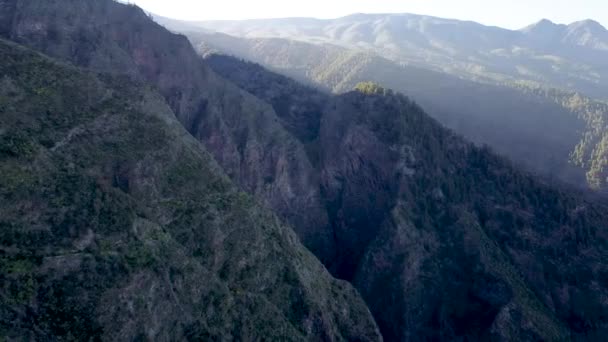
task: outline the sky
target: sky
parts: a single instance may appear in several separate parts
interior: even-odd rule
[[[136,0],[122,0],[134,3],[150,12],[172,18],[186,20],[231,20],[294,17],[334,18],[356,13],[411,13],[466,20],[476,21],[486,25],[490,25],[513,29],[518,29],[544,18],[549,19],[557,23],[568,23],[585,19],[593,19],[608,27],[608,0],[300,0],[296,1],[286,0]]]

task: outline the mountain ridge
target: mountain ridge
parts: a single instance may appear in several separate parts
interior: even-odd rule
[[[605,63],[608,43],[608,32],[602,25],[592,25],[591,21],[576,22],[566,26],[548,25],[551,34],[538,34],[537,30],[510,30],[470,22],[407,14],[403,15],[364,15],[327,20],[311,21],[301,25],[286,19],[258,21],[200,22],[196,24],[207,29],[245,38],[282,38],[314,43],[331,43],[353,49],[374,51],[396,62],[430,69],[469,79],[495,83],[519,81],[539,82],[557,88],[579,91],[589,96],[605,100],[608,87],[604,77],[608,74]]]
[[[186,129],[207,147],[224,170],[238,185],[275,209],[280,216],[297,215],[302,209],[315,214],[304,217],[293,225],[304,242],[311,250],[330,251],[331,237],[323,232],[328,224],[325,211],[321,204],[319,189],[314,185],[316,176],[306,154],[305,147],[288,133],[278,122],[276,115],[270,106],[225,80],[212,71],[197,54],[185,36],[171,33],[155,22],[136,6],[122,5],[107,0],[99,1],[64,0],[58,2],[2,0],[19,4],[12,15],[17,19],[6,18],[13,27],[5,35],[10,39],[58,58],[67,60],[79,66],[104,72],[123,73],[150,83],[157,87]],[[71,23],[72,16],[88,22]],[[40,12],[58,14],[55,16],[40,15]],[[79,40],[90,42],[82,47]],[[89,29],[81,31],[80,24]],[[46,40],[50,34],[55,40]],[[313,241],[322,245],[313,246]],[[326,236],[320,241],[318,236]],[[73,5],[66,8],[65,3]]]
[[[606,29],[604,25],[595,20],[590,18],[578,20],[568,23],[556,23],[549,19],[543,18],[536,22],[519,29],[510,29],[495,25],[488,25],[472,20],[449,18],[423,14],[407,12],[392,13],[388,12],[384,13],[371,13],[359,12],[333,18],[301,17],[288,17],[266,18],[244,19],[226,19],[204,20],[183,20],[166,17],[159,14],[153,14],[154,18],[159,20],[161,23],[165,20],[173,20],[190,24],[192,25],[208,23],[225,23],[229,22],[233,23],[242,22],[259,22],[300,20],[307,21],[329,21],[350,19],[354,19],[392,16],[430,18],[428,19],[443,20],[447,22],[465,23],[469,23],[511,31],[521,31],[528,27],[534,26],[540,23],[547,23],[559,26],[570,26],[579,23],[594,23]]]
[[[188,36],[203,56],[207,56],[211,53],[228,54],[259,63],[276,72],[284,74],[325,91],[339,93],[352,89],[358,82],[371,81],[379,83],[413,97],[434,117],[446,126],[480,145],[487,144],[499,153],[508,157],[522,167],[543,176],[585,188],[592,188],[604,193],[607,175],[601,165],[601,156],[606,154],[601,142],[608,111],[607,105],[577,93],[547,89],[539,85],[515,84],[495,85],[464,80],[450,75],[410,66],[400,66],[373,53],[355,51],[328,44],[320,45],[276,38],[243,39],[219,33],[203,34],[189,32]]]
[[[0,121],[3,129],[0,133],[0,198],[3,204],[0,215],[0,339],[35,340],[89,340],[128,341],[140,339],[165,340],[235,339],[250,340],[266,338],[299,341],[314,339],[346,340],[359,339],[381,340],[368,309],[351,286],[332,278],[322,266],[299,242],[292,231],[233,185],[203,146],[187,133],[159,94],[149,87],[123,76],[99,74],[79,69],[0,39]],[[337,302],[345,295],[346,303]]]

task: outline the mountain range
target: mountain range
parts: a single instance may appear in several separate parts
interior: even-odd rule
[[[515,84],[492,85],[463,79],[447,74],[423,68],[399,65],[374,53],[349,49],[329,44],[313,44],[279,38],[258,38],[252,39],[233,37],[225,34],[187,31],[188,36],[198,51],[212,63],[214,54],[228,54],[254,61],[274,70],[326,91],[338,93],[350,90],[358,83],[364,81],[376,81],[413,97],[430,114],[444,125],[480,145],[489,145],[497,152],[508,157],[528,170],[549,178],[584,188],[590,188],[605,192],[607,187],[608,171],[605,160],[607,150],[604,146],[608,109],[608,105],[578,93],[538,86]]]
[[[423,67],[481,81],[496,83],[509,82],[531,82],[583,93],[602,100],[608,100],[608,66],[606,61],[608,54],[608,31],[600,24],[592,20],[576,22],[569,25],[560,25],[544,20],[517,31],[485,26],[477,23],[409,14],[357,14],[330,20],[320,20],[303,18],[264,20],[199,22],[192,25],[244,38],[284,38],[317,43],[330,43],[350,48],[373,51],[401,64]]]
[[[195,50],[186,37],[168,32],[137,7],[106,0],[0,0],[0,142],[0,228],[0,340],[137,340],[418,341],[423,340],[524,341],[601,340],[608,331],[608,206],[601,200],[569,186],[560,186],[530,173],[484,147],[477,146],[429,116],[413,99],[373,82],[358,82],[340,94],[332,94],[237,58]]]

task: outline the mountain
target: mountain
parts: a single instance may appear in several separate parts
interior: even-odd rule
[[[358,14],[331,20],[298,19],[249,20],[245,21],[218,21],[190,23],[207,29],[245,38],[283,38],[315,43],[332,43],[353,49],[370,50],[399,63],[427,68],[470,79],[496,83],[522,81],[546,84],[552,87],[581,92],[594,98],[608,100],[608,65],[605,61],[608,57],[608,31],[598,23],[590,20],[564,25],[555,24],[545,20],[524,29],[515,31],[481,25],[476,23],[409,14]]]
[[[342,291],[321,284],[334,283],[313,260],[296,269],[297,279],[322,282],[286,292],[294,273],[282,272],[279,266],[306,258],[295,237],[283,241],[277,220],[252,219],[238,211],[229,215],[207,215],[206,210],[229,210],[232,202],[221,199],[222,189],[198,185],[215,179],[203,166],[163,147],[181,143],[180,135],[202,150],[201,144],[234,183],[254,196],[256,205],[245,195],[235,195],[237,206],[244,201],[263,216],[268,208],[293,227],[302,241],[336,276],[352,283],[362,295],[385,340],[409,341],[432,340],[600,340],[608,329],[606,273],[608,208],[571,189],[554,187],[518,169],[486,148],[478,148],[436,122],[409,98],[370,82],[357,85],[356,89],[337,96],[325,93],[250,63],[219,55],[203,62],[185,38],[168,32],[137,8],[99,0],[3,0],[0,26],[4,37],[92,71],[114,73],[125,87],[132,81],[147,84],[167,106],[184,129],[165,139],[134,124],[122,126],[130,135],[103,124],[82,139],[100,139],[103,144],[72,144],[76,150],[99,146],[112,160],[143,160],[141,168],[110,162],[108,180],[128,195],[140,187],[149,190],[132,201],[160,218],[152,221],[174,235],[196,259],[230,264],[192,282],[167,277],[195,293],[207,290],[214,277],[227,277],[237,296],[263,289],[272,292],[264,308],[247,300],[242,307],[221,292],[217,308],[235,309],[225,320],[207,324],[218,329],[209,333],[204,324],[185,329],[193,339],[255,339],[364,340],[381,339],[345,283]],[[96,177],[88,168],[106,164],[106,158],[92,153],[74,154],[74,163],[87,160],[76,172],[83,177]],[[60,121],[9,130],[23,135],[47,127],[62,127]],[[294,331],[284,338],[281,323],[267,325],[257,317],[280,322],[288,316]],[[177,184],[169,186],[167,197],[158,194],[157,173]],[[136,114],[132,106],[116,106],[117,119]],[[56,205],[47,194],[31,196],[34,203]],[[83,189],[76,181],[58,184],[60,190]],[[78,315],[68,314],[75,319],[61,326],[64,331],[84,320]],[[94,282],[77,283],[68,293],[78,293]],[[129,138],[151,140],[154,144],[115,142]],[[203,236],[170,227],[181,222]],[[139,105],[146,101],[121,89],[121,93]],[[130,181],[131,173],[148,175],[145,182]],[[53,86],[73,103],[79,103],[72,93]],[[139,257],[138,248],[126,248],[146,265],[149,257]],[[143,148],[147,153],[124,153],[122,148]],[[68,306],[48,300],[49,310]],[[240,228],[232,234],[221,234],[235,223]],[[16,232],[28,231],[29,225],[14,224]],[[189,316],[174,310],[169,317],[180,319]],[[205,240],[210,225],[220,232]],[[88,203],[75,195],[67,203]],[[161,298],[182,294],[177,287]],[[67,222],[63,228],[68,231],[81,225]],[[166,339],[181,338],[175,328]],[[59,178],[36,176],[42,183]],[[256,241],[257,228],[268,232]],[[8,187],[9,197],[23,193]],[[164,314],[165,304],[152,306]],[[204,311],[201,320],[215,317]],[[161,172],[175,165],[177,172]],[[178,211],[184,200],[190,207]],[[153,315],[146,323],[160,322]],[[7,286],[21,283],[11,278]],[[187,296],[187,308],[195,305]],[[318,298],[305,295],[319,291]],[[86,308],[104,308],[93,303]],[[155,269],[144,265],[144,273]],[[21,77],[37,73],[20,72]],[[85,216],[83,222],[97,222]],[[154,123],[146,117],[142,124]],[[110,312],[107,317],[123,317]],[[248,267],[256,259],[261,263]]]
[[[380,340],[372,317],[356,291],[347,283],[335,280],[299,242],[292,231],[230,183],[208,152],[182,127],[162,97],[149,87],[122,77],[81,71],[0,39],[0,126],[0,197],[3,204],[0,210],[0,337],[4,340],[183,340],[220,339],[257,340],[264,338],[287,340]]]
[[[366,299],[386,340],[527,340],[598,339],[606,328],[605,309],[601,298],[607,290],[606,269],[601,260],[606,257],[607,208],[568,191],[558,190],[520,171],[488,150],[475,147],[441,126],[405,97],[373,84],[361,84],[356,91],[328,98],[321,119],[318,139],[322,186],[340,252],[336,257],[340,264],[328,266],[340,277],[352,281]],[[223,56],[214,56],[210,63],[220,73],[253,94],[273,104],[279,114],[287,117],[293,108],[282,104],[315,92],[279,75],[269,73],[259,66]],[[582,293],[596,296],[585,299]]]
[[[524,84],[516,84],[500,86],[469,81],[426,69],[399,65],[372,53],[355,51],[328,44],[320,45],[275,38],[244,39],[217,33],[212,34],[193,32],[188,32],[188,36],[201,54],[208,57],[208,62],[221,74],[221,66],[214,64],[213,54],[230,54],[260,63],[276,71],[293,77],[313,86],[338,93],[350,90],[359,82],[374,81],[412,96],[430,114],[444,125],[480,145],[486,144],[524,167],[541,175],[581,187],[589,187],[604,193],[607,188],[608,170],[605,166],[606,149],[602,143],[604,134],[607,130],[608,105],[580,94]]]
[[[545,43],[554,44],[559,44],[571,46],[577,46],[593,50],[608,51],[608,31],[599,23],[593,20],[586,20],[572,23],[570,25],[556,24],[546,19],[540,21],[521,30],[525,34],[535,40],[535,43],[541,43],[544,39]]]
[[[608,51],[608,31],[599,23],[593,20],[585,20],[569,25],[566,34],[561,40],[565,43],[580,46],[596,50]]]
[[[3,0],[4,7],[12,8],[14,12],[4,12],[6,21],[0,24],[6,28],[4,36],[9,39],[77,65],[98,71],[124,74],[149,83],[157,88],[186,129],[207,147],[224,170],[242,189],[256,195],[257,199],[272,207],[282,218],[300,216],[294,226],[304,243],[316,253],[331,250],[332,237],[325,235],[329,224],[326,212],[322,205],[314,169],[306,155],[306,148],[281,126],[272,107],[222,79],[204,63],[184,36],[174,35],[153,21],[140,9],[134,6],[122,6],[109,0],[97,1],[63,0],[50,2],[41,0],[29,1]],[[303,211],[311,215],[299,215]]]
[[[561,24],[556,24],[551,21],[547,19],[542,19],[535,23],[521,29],[520,31],[528,35],[533,37],[544,38],[549,38],[549,41],[554,41],[558,39],[562,36],[564,32],[567,28],[567,25]]]

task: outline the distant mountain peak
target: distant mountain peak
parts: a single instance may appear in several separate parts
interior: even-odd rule
[[[354,13],[338,18],[335,20],[358,21],[373,20],[390,17],[397,17],[414,16],[416,15],[405,13]]]
[[[602,32],[606,31],[606,29],[603,25],[596,21],[591,19],[587,19],[585,20],[579,21],[571,23],[571,24],[567,26],[570,28],[587,29],[598,32]]]
[[[545,18],[520,30],[526,33],[541,34],[553,33],[566,26],[562,24],[557,24],[550,20]]]
[[[538,25],[550,25],[552,26],[557,25],[552,21],[548,19],[544,18],[542,19],[535,24]]]
[[[567,33],[564,38],[565,41],[581,46],[583,46],[597,50],[608,51],[608,30],[598,22],[590,19],[575,22],[567,26]]]
[[[608,30],[597,21],[589,19],[577,21],[567,25],[563,24],[557,24],[547,19],[543,19],[538,22],[519,30],[537,42],[543,42],[564,43],[577,46],[582,46],[593,49],[598,50],[608,51]]]
[[[524,28],[520,30],[527,33],[536,32],[541,32],[554,31],[558,29],[568,28],[569,30],[576,29],[587,29],[595,31],[606,31],[606,28],[596,21],[592,19],[588,19],[574,22],[568,25],[562,24],[558,24],[548,19],[541,19],[541,20]]]

